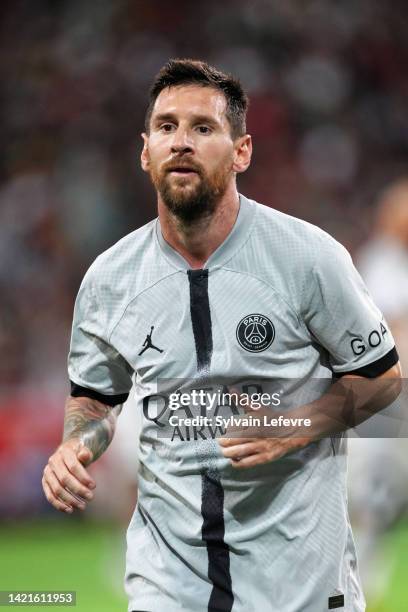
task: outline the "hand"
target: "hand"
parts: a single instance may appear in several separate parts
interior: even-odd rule
[[[284,431],[280,428],[272,428],[267,430],[258,426],[247,426],[239,425],[227,428],[226,436],[218,440],[224,457],[231,459],[232,466],[236,468],[247,468],[271,462],[280,458],[289,453],[304,447],[311,442],[311,438],[300,434],[295,438],[295,432],[288,428]],[[245,414],[241,418],[246,419],[250,418],[263,420],[264,415],[268,420],[273,416],[270,411],[262,409],[253,409],[248,403],[244,403]],[[227,437],[231,433],[235,437]],[[233,392],[238,393],[234,388]]]
[[[42,485],[47,500],[59,511],[70,513],[76,508],[83,510],[86,508],[85,499],[90,501],[93,497],[92,490],[96,485],[84,466],[89,464],[92,460],[92,452],[76,437],[61,444],[50,458],[43,472]]]
[[[236,438],[220,438],[218,441],[221,447],[224,457],[231,459],[231,463],[234,468],[247,468],[271,462],[280,458],[288,453],[303,447],[310,442],[310,438],[245,438],[240,437]]]

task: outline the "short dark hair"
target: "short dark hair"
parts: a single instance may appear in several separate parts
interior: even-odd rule
[[[231,135],[233,139],[242,136],[246,133],[246,115],[249,103],[248,98],[239,80],[229,74],[220,71],[203,61],[188,59],[171,59],[164,65],[156,76],[149,93],[149,103],[145,118],[145,131],[149,133],[152,113],[155,102],[161,91],[168,87],[186,85],[199,85],[205,87],[211,87],[223,93],[227,101],[226,113],[231,129]]]

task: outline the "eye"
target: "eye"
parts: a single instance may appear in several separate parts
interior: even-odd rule
[[[205,125],[199,125],[197,128],[200,134],[210,134],[211,132],[211,128]]]
[[[168,133],[172,132],[175,127],[173,124],[169,123],[164,123],[160,125],[159,129],[164,132]]]

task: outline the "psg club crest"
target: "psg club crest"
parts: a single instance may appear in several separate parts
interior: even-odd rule
[[[275,329],[273,324],[269,318],[260,314],[251,314],[244,317],[239,323],[236,330],[236,336],[241,347],[250,352],[261,352],[268,348],[274,340],[275,336]]]

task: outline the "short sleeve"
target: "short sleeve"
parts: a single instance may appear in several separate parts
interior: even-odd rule
[[[330,236],[323,234],[321,241],[321,246],[316,253],[316,260],[308,284],[308,296],[303,314],[304,321],[313,337],[328,351],[331,367],[335,375],[339,376],[350,373],[372,378],[380,375],[397,363],[398,359],[394,341],[386,321],[372,299],[347,250]]]
[[[113,406],[124,402],[127,398],[132,385],[133,370],[126,360],[122,357],[110,343],[108,337],[107,323],[109,319],[107,311],[98,298],[92,265],[83,280],[77,296],[75,304],[70,346],[68,358],[68,372],[71,383],[71,395],[92,397]]]

